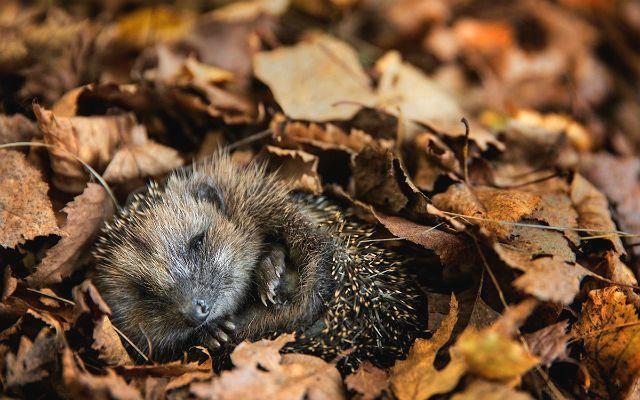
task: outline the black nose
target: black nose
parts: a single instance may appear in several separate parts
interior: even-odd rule
[[[188,322],[192,325],[196,326],[200,324],[206,320],[209,314],[211,309],[208,303],[204,300],[200,299],[195,299],[192,303],[190,307],[186,310],[185,315]]]

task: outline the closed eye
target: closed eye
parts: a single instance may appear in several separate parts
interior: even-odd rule
[[[194,252],[198,252],[202,249],[206,232],[203,231],[192,238],[190,240],[188,244],[188,247],[190,251]]]

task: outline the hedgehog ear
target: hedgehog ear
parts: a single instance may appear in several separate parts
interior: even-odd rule
[[[217,205],[220,209],[224,209],[224,202],[222,192],[217,184],[210,179],[207,179],[196,183],[192,191],[193,196],[199,201],[208,202]]]

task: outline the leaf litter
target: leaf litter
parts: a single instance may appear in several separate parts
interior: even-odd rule
[[[638,270],[640,161],[638,49],[633,44],[640,33],[640,5],[631,1],[516,1],[502,4],[404,0],[392,2],[254,0],[231,3],[188,2],[153,6],[140,1],[69,5],[65,2],[27,3],[10,0],[0,10],[0,77],[0,266],[3,271],[0,344],[0,387],[7,397],[137,398],[429,399],[637,398],[640,372]],[[407,259],[429,302],[423,334],[390,369],[366,362],[344,377],[331,360],[281,351],[292,335],[241,343],[230,355],[230,365],[218,365],[204,347],[192,347],[180,359],[161,364],[132,346],[111,319],[111,311],[90,281],[93,264],[90,254],[97,231],[135,188],[227,146],[238,163],[258,158],[298,191],[335,196],[378,229],[370,241],[393,248]]]

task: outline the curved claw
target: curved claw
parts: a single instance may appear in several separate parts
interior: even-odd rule
[[[216,349],[220,348],[220,342],[218,342],[218,340],[211,338],[208,343],[211,348]]]
[[[229,339],[228,335],[223,331],[221,330],[217,330],[216,333],[217,338],[224,342],[227,342]]]
[[[229,320],[224,320],[221,324],[223,328],[229,331],[235,331],[236,327],[236,325],[232,322]]]

